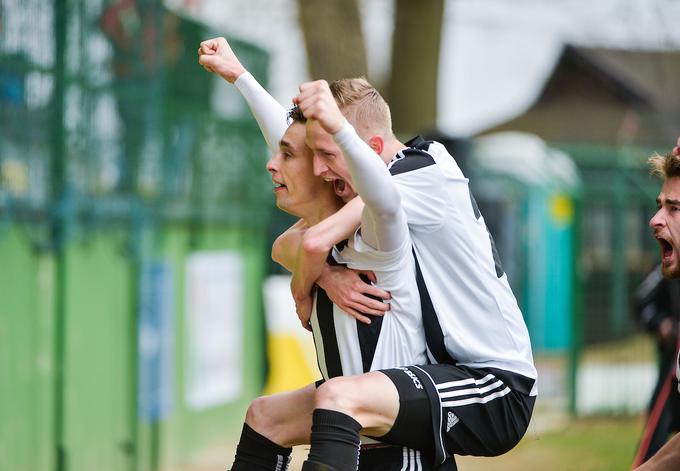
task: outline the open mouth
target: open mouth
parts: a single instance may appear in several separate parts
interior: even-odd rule
[[[667,241],[663,239],[659,238],[656,239],[658,240],[661,250],[662,261],[668,261],[672,258],[673,252],[673,246]]]
[[[337,196],[342,196],[342,195],[346,188],[346,185],[344,181],[339,179],[337,179],[333,181],[333,187],[335,192]]]
[[[275,181],[273,181],[274,185],[274,189],[275,193],[276,191],[281,189],[286,188],[286,185],[282,184]]]

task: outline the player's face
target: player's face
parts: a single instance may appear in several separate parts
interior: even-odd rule
[[[665,180],[657,200],[658,211],[652,218],[649,224],[654,230],[654,236],[659,243],[660,247],[662,263],[662,272],[665,277],[672,278],[680,277],[680,177],[673,177]]]
[[[279,150],[269,160],[266,167],[272,176],[277,208],[299,217],[304,218],[316,209],[323,200],[333,193],[330,184],[315,176],[313,170],[312,152],[305,144],[305,126],[301,123],[294,123],[288,128],[279,144]]]
[[[345,203],[357,195],[352,185],[351,177],[344,156],[331,135],[324,130],[318,121],[314,120],[307,121],[306,140],[307,146],[313,151],[314,175],[323,178],[325,181],[332,182],[336,195],[338,195]]]

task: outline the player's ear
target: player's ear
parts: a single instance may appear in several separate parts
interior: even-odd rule
[[[381,155],[384,148],[384,139],[383,137],[378,135],[374,135],[368,140],[368,144],[377,154]]]

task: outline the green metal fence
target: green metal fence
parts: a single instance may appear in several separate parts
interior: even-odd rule
[[[574,303],[575,309],[572,327],[574,334],[569,356],[570,408],[576,413],[636,412],[644,408],[655,370],[652,339],[640,331],[633,318],[632,305],[633,295],[640,282],[658,261],[658,248],[647,222],[655,210],[655,199],[661,183],[649,175],[645,159],[653,153],[654,149],[627,147],[618,148],[587,145],[562,145],[563,149],[570,154],[577,164],[583,181],[583,194],[577,212],[580,227],[576,244],[575,272],[578,289]]]
[[[613,413],[638,413],[646,406],[656,375],[654,339],[637,326],[632,314],[633,294],[643,278],[659,260],[658,247],[647,224],[654,211],[660,182],[649,175],[646,160],[655,149],[549,143],[549,147],[563,150],[576,165],[578,185],[566,185],[573,168],[546,146],[544,160],[535,158],[536,148],[528,144],[536,139],[529,136],[497,134],[479,138],[473,144],[470,165],[471,185],[494,238],[532,337],[532,345],[539,372],[539,407],[565,407],[578,414]],[[526,159],[530,171],[512,159]]]
[[[239,423],[246,403],[262,387],[261,375],[241,375],[237,394],[228,401],[201,407],[192,406],[187,381],[194,373],[186,358],[192,354],[191,322],[186,292],[189,260],[196,252],[233,253],[242,264],[242,346],[239,354],[248,368],[263,372],[263,344],[260,287],[267,261],[266,236],[271,200],[264,164],[267,152],[256,125],[241,102],[233,96],[217,106],[214,90],[224,85],[197,65],[195,53],[199,41],[212,35],[203,25],[165,9],[161,1],[0,0],[0,469],[43,470],[144,470],[183,463],[207,444],[228,436]],[[149,304],[148,283],[165,287],[165,320],[171,349],[164,350],[161,398],[151,400],[159,409],[149,412],[140,395],[148,378],[143,376],[144,317]],[[232,39],[231,44],[257,78],[266,83],[267,55],[257,47]]]

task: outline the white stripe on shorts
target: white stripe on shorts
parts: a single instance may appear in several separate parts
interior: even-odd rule
[[[500,380],[495,382],[482,388],[471,388],[449,391],[444,392],[440,393],[440,398],[447,398],[451,397],[468,395],[473,394],[482,395],[490,391],[498,388],[505,384]]]
[[[479,386],[488,382],[495,378],[495,375],[489,374],[483,378],[478,380],[473,378],[469,378],[461,380],[447,382],[436,385],[437,390],[446,389],[463,386],[470,384],[475,384]]]
[[[483,397],[472,397],[472,398],[443,402],[441,403],[442,407],[454,407],[467,405],[475,403],[485,403],[489,402],[494,399],[505,396],[512,391],[507,387],[504,389]]]
[[[408,449],[407,447],[403,447],[403,456],[402,467],[400,471],[407,471],[408,461]]]

